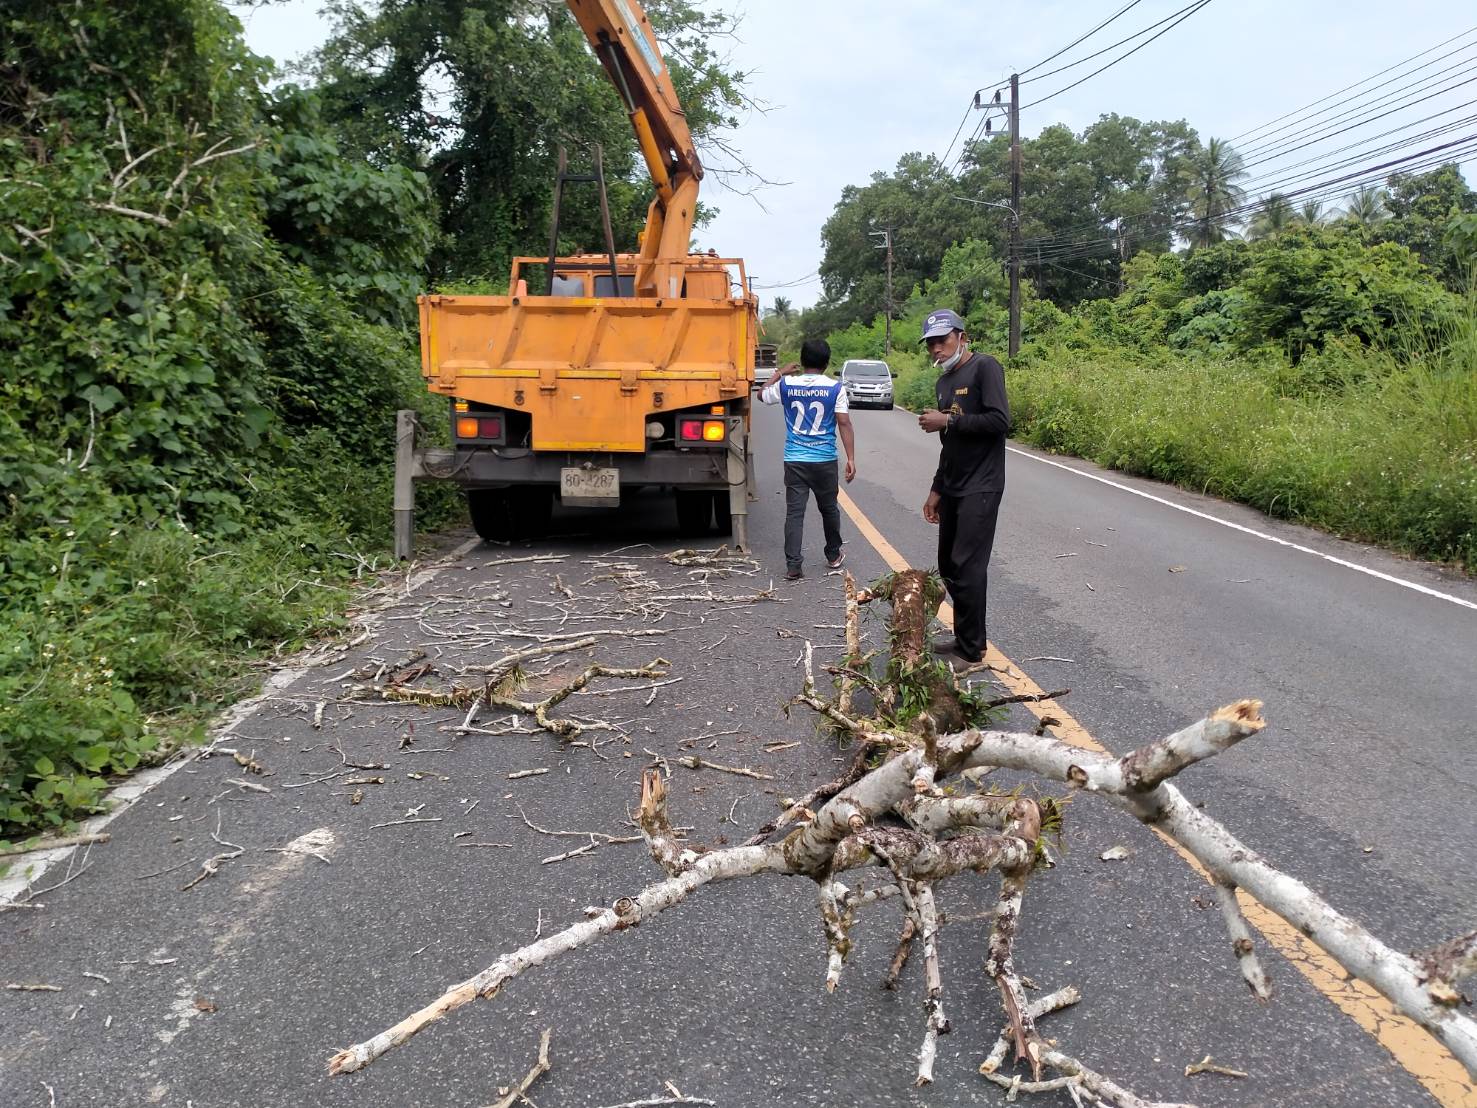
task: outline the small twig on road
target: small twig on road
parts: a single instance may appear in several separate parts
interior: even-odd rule
[[[443,817],[414,817],[389,821],[372,826],[370,829],[380,829],[386,827],[399,825],[443,822]]]
[[[1247,1078],[1248,1073],[1213,1063],[1212,1056],[1206,1054],[1200,1062],[1187,1065],[1184,1070],[1185,1076],[1190,1076],[1204,1072],[1214,1073],[1235,1078]]]
[[[521,805],[517,805],[518,810],[524,824],[538,833],[553,837],[581,837],[593,840],[603,840],[607,845],[627,843],[639,841],[644,837],[639,834],[628,836],[616,836],[601,832],[556,830],[548,829],[539,826],[530,821]]]
[[[244,853],[244,848],[219,838],[219,833],[221,826],[221,817],[218,811],[218,823],[217,828],[212,834],[212,838],[220,845],[235,848],[231,851],[219,853],[210,857],[202,863],[201,872],[179,891],[186,891],[217,873],[222,864],[238,857]]]
[[[55,849],[97,843],[108,843],[111,837],[109,833],[82,833],[49,840],[21,844],[0,849],[0,857],[4,857]]]
[[[581,691],[578,695],[587,696],[606,696],[630,692],[637,692],[653,690],[682,681],[684,677],[676,677],[668,680],[642,685],[621,686],[606,689],[594,690],[586,689]]]
[[[554,563],[566,561],[569,555],[559,554],[541,554],[522,557],[514,557],[497,559],[484,563],[484,567],[494,567],[506,565],[525,563]]]
[[[41,983],[6,983],[5,988],[11,991],[36,992],[60,992],[64,990],[61,986]]]
[[[506,780],[514,780],[531,777],[544,775],[550,772],[548,768],[544,767],[530,769],[512,772],[506,775]]]
[[[592,841],[584,846],[567,852],[541,859],[540,864],[546,865],[555,863],[575,857],[591,853],[602,844]]]
[[[224,783],[238,788],[265,794],[271,794],[271,788],[260,784],[239,779],[228,779]]]
[[[525,1094],[538,1078],[552,1068],[548,1056],[552,1028],[546,1028],[542,1033],[537,1062],[516,1088],[510,1090],[493,1108],[511,1108],[518,1100],[526,1100]]]
[[[41,889],[29,889],[30,898],[56,890],[76,879],[91,868],[91,863],[87,862],[61,881]]]
[[[1014,703],[1037,702],[1048,700],[1058,700],[1070,694],[1070,689],[1063,689],[1037,694],[1018,694],[992,699],[984,704],[983,708],[988,709]]]
[[[173,872],[190,864],[191,859],[187,859],[175,865],[163,870],[148,874],[139,875],[134,879],[139,880],[146,880],[158,877]]]
[[[676,758],[677,763],[691,769],[710,769],[730,774],[758,780],[775,780],[774,776],[745,767],[733,767],[709,761],[694,755]]]
[[[684,1096],[680,1097],[662,1097],[658,1096],[639,1100],[623,1102],[620,1104],[603,1106],[603,1108],[658,1108],[658,1106],[679,1105],[691,1105],[714,1106],[717,1102],[710,1099]]]

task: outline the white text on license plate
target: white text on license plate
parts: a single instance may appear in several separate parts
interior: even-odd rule
[[[620,496],[619,470],[615,468],[600,468],[588,469],[576,467],[561,468],[561,499],[566,505],[581,506],[601,506],[618,504]]]

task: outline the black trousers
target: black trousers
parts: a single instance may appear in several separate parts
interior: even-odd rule
[[[970,658],[980,658],[986,645],[986,607],[989,565],[1002,491],[942,497],[939,504],[939,569],[954,606],[955,636],[962,652]]]
[[[809,495],[813,492],[823,521],[825,541],[824,551],[827,562],[832,561],[841,554],[840,513],[838,503],[838,464],[834,460],[823,462],[785,462],[786,514],[784,533],[784,549],[787,571],[798,572],[803,565],[802,548],[804,522]]]

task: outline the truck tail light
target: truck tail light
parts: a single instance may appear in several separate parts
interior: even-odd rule
[[[503,434],[503,420],[501,415],[486,416],[458,415],[455,421],[455,432],[458,439],[467,439],[500,440]]]
[[[680,441],[691,443],[721,443],[725,441],[727,432],[726,422],[721,419],[710,419],[693,418],[678,420],[678,437]]]

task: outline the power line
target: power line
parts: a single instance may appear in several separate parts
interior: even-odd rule
[[[818,277],[818,271],[813,271],[804,277],[783,283],[767,284],[751,281],[751,287],[758,289],[764,289],[768,290],[789,288],[808,283]]]
[[[940,164],[947,164],[949,156],[953,149],[954,145],[968,120],[971,112],[975,108],[972,100],[970,104],[966,109],[964,114],[960,122],[943,155],[940,159]]]
[[[1326,101],[1358,87],[1373,79],[1418,59],[1429,53],[1477,31],[1477,27],[1473,27],[1389,67],[1310,103],[1232,137],[1226,141],[1231,144],[1241,139],[1265,130],[1287,118],[1301,113]]]
[[[1161,26],[1195,6],[1195,1],[1148,26],[1093,53],[1042,74],[1023,80],[1022,84],[1048,77],[1075,67],[1136,39]]]
[[[1396,170],[1403,174],[1414,174],[1444,165],[1477,151],[1477,131],[1451,141],[1407,154],[1402,157],[1363,167],[1350,173],[1318,181],[1282,194],[1288,202],[1332,199],[1381,183]],[[1102,249],[1116,249],[1117,240],[1100,237],[1081,237],[1076,239],[1051,241],[1047,237],[1033,241],[1041,258],[1067,259],[1092,256]],[[1241,203],[1221,214],[1220,219],[1229,222],[1241,222],[1264,206],[1264,198]],[[1167,230],[1177,234],[1201,221],[1192,217],[1169,221]],[[1132,222],[1141,223],[1150,217],[1142,217]]]
[[[1067,52],[1104,28],[1141,2],[1141,0],[1133,0],[1118,11],[1074,41],[1031,67],[1020,71],[1019,76],[1023,77],[1027,74]],[[1047,76],[1051,74],[1044,74],[1040,76]]]
[[[1405,146],[1444,134],[1469,122],[1464,118],[1414,134],[1408,134],[1414,127],[1475,105],[1477,101],[1469,100],[1402,124],[1400,128],[1354,142],[1254,176],[1240,184],[1244,190],[1267,194],[1316,175],[1347,166],[1360,159],[1391,152]],[[1048,244],[1072,247],[1080,240],[1073,236],[1089,235],[1087,241],[1096,242],[1101,220],[1080,223],[1028,240],[1028,244]],[[1320,136],[1310,137],[1299,145],[1306,147],[1358,128],[1354,125],[1329,131]],[[1279,162],[1285,154],[1275,154],[1244,164],[1242,169]],[[1372,148],[1373,144],[1393,134],[1407,134],[1402,140]],[[1432,94],[1401,105],[1405,109],[1437,95]],[[1156,216],[1149,214],[1141,217],[1129,217],[1134,223],[1152,220]],[[1299,174],[1290,172],[1310,164],[1318,167]],[[1338,155],[1361,150],[1357,155],[1337,161]],[[1443,92],[1472,82],[1463,81],[1449,86]]]
[[[1396,172],[1412,175],[1451,163],[1477,151],[1477,131],[1457,139],[1321,181],[1281,194],[1290,204],[1315,200],[1322,201],[1347,195],[1380,183]],[[1116,239],[1084,238],[1071,243],[1061,242],[1052,247],[1037,247],[1042,261],[1094,256],[1100,248],[1112,249],[1116,247]],[[1221,221],[1240,223],[1260,209],[1266,201],[1259,199],[1237,205],[1218,215]],[[1168,228],[1172,234],[1191,228],[1201,221],[1194,216],[1171,221]]]
[[[1265,194],[1292,183],[1370,157],[1392,152],[1414,143],[1423,141],[1457,129],[1477,120],[1477,116],[1470,115],[1374,149],[1367,149],[1371,143],[1379,141],[1383,136],[1376,136],[1303,161],[1278,168],[1276,174],[1283,174],[1306,165],[1318,163],[1318,167],[1303,173],[1290,176],[1279,176],[1270,184],[1265,182],[1275,174],[1265,174],[1241,186],[1245,191],[1254,191]],[[1477,100],[1470,100],[1414,122],[1425,122],[1477,104]],[[1361,152],[1337,162],[1331,160],[1339,155],[1358,148]]]
[[[1088,280],[1093,281],[1113,289],[1118,286],[1118,282],[1112,281],[1063,266],[1047,259],[1043,258],[1037,260],[1042,264],[1049,266]]]
[[[1427,87],[1440,77],[1434,77],[1398,91],[1389,98],[1374,104],[1358,104],[1313,129],[1296,131],[1243,152],[1243,157],[1257,158],[1253,164],[1260,164],[1280,156],[1291,146],[1305,146],[1312,141],[1321,141],[1371,124],[1376,121],[1367,114],[1382,110],[1387,114],[1400,111],[1477,81],[1477,77],[1469,77],[1436,90],[1398,103],[1393,103],[1394,98],[1406,92],[1425,92]],[[1477,61],[1470,61],[1464,66],[1452,66],[1463,74],[1477,70]],[[1336,129],[1336,125],[1357,114],[1367,116],[1358,121]]]
[[[1091,73],[1023,107],[1036,107],[1065,92],[1082,84],[1128,58],[1183,22],[1207,6],[1213,0],[1199,0],[1189,10],[1157,33]]]

